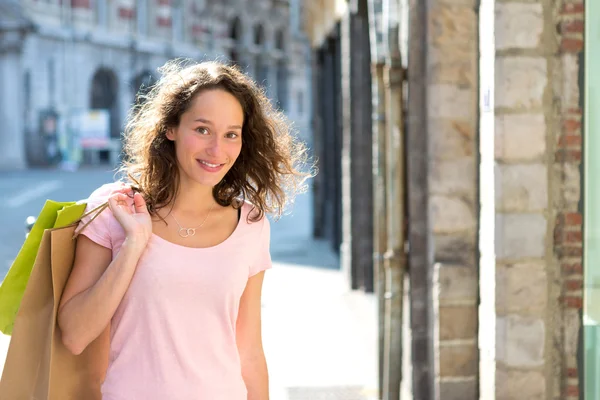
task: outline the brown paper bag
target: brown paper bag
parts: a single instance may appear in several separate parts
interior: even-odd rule
[[[101,400],[100,386],[104,379],[108,363],[109,341],[109,328],[93,342],[79,355],[73,355],[62,343],[61,332],[57,322],[57,312],[62,294],[74,262],[76,241],[74,239],[76,224],[67,227],[45,231],[16,319],[0,384],[0,400]]]

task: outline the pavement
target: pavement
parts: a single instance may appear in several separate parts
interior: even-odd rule
[[[299,196],[287,215],[271,224],[271,251],[274,267],[266,273],[263,294],[263,339],[270,376],[271,400],[375,400],[377,384],[377,334],[376,301],[373,295],[351,291],[346,278],[339,268],[339,260],[327,243],[312,238],[312,197],[310,192]],[[0,173],[0,188],[4,189],[0,212],[6,215],[9,211],[15,219],[0,227],[0,236],[15,237],[15,229],[22,230],[23,215],[34,215],[46,198],[61,200],[84,198],[92,188],[111,179],[112,172],[91,170],[66,174],[55,172],[24,171],[16,173]],[[17,251],[16,244],[22,241],[17,238],[13,245],[3,249],[1,262],[7,264]],[[0,335],[0,360],[4,360],[10,337]],[[30,190],[41,185],[48,190]],[[8,211],[6,204],[13,205]]]

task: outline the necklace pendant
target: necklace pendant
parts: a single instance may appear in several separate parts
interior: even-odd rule
[[[178,232],[179,235],[183,238],[188,238],[186,237],[194,236],[196,232],[195,229],[196,228],[180,228]]]

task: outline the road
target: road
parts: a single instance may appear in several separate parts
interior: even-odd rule
[[[298,197],[294,206],[288,210],[288,215],[272,223],[271,252],[275,267],[267,272],[263,292],[263,335],[270,374],[271,400],[374,400],[377,376],[376,349],[377,328],[375,300],[373,296],[349,290],[345,276],[340,272],[338,258],[325,243],[312,239],[312,199],[310,192]],[[47,198],[60,201],[85,199],[97,186],[113,181],[114,173],[106,169],[84,169],[73,173],[53,170],[41,171],[0,172],[0,274],[3,278],[24,240],[24,222],[27,216],[37,214]],[[10,338],[0,335],[0,371]]]
[[[97,187],[112,180],[115,173],[105,169],[89,169],[74,173],[70,172],[53,170],[38,170],[7,172],[0,173],[0,275],[4,277],[24,240],[25,219],[30,215],[37,215],[43,206],[46,199],[50,199],[58,201],[70,201],[84,199]]]

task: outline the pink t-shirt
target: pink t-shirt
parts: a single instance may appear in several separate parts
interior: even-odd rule
[[[106,379],[102,387],[103,400],[246,400],[247,392],[242,376],[239,356],[236,344],[236,324],[240,298],[245,288],[248,278],[272,266],[269,250],[270,230],[269,220],[265,218],[255,223],[247,223],[247,217],[253,206],[244,202],[238,225],[232,235],[222,243],[213,247],[199,249],[180,246],[153,235],[139,262],[130,286],[112,319],[110,356]],[[110,210],[106,210],[81,233],[98,244],[111,249],[114,259],[125,239],[124,232]],[[95,191],[88,200],[88,209],[102,204],[118,184],[107,184]]]

